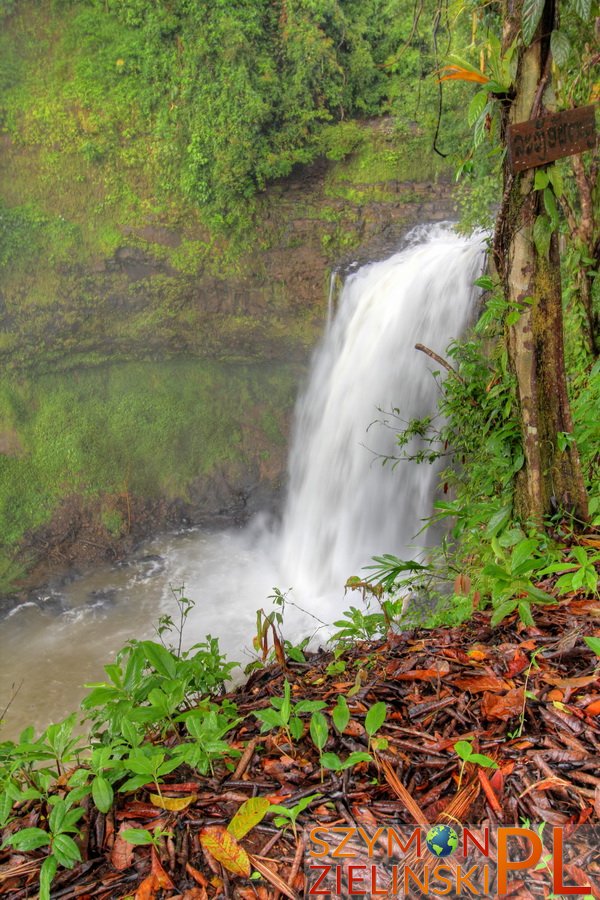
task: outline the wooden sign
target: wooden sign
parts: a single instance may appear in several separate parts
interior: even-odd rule
[[[595,149],[597,142],[595,115],[595,104],[545,116],[508,127],[508,152],[511,171],[516,172],[543,165],[563,157]]]

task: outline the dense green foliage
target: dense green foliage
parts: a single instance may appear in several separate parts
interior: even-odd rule
[[[296,164],[309,162],[320,155],[341,159],[360,143],[360,134],[349,119],[390,113],[401,113],[400,130],[406,135],[435,121],[434,54],[426,22],[408,50],[398,53],[412,32],[412,10],[400,11],[392,0],[373,0],[340,4],[337,0],[285,0],[281,4],[252,0],[240,4],[175,2],[148,4],[139,0],[61,2],[23,5],[15,13],[2,43],[0,78],[5,129],[23,146],[53,149],[55,170],[66,152],[78,155],[111,182],[109,205],[121,201],[134,208],[145,179],[157,186],[160,202],[189,202],[198,206],[211,227],[235,226],[252,197],[271,180],[288,174]],[[448,119],[451,139],[458,132],[453,118]],[[37,47],[25,36],[34,27]],[[442,41],[448,26],[440,24],[439,37]]]

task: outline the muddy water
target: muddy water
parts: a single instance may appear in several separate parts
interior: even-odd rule
[[[184,641],[188,647],[208,634],[219,635],[221,646],[230,659],[248,662],[256,607],[267,604],[267,598],[277,581],[268,550],[267,530],[257,522],[252,528],[217,533],[194,531],[151,540],[125,565],[100,567],[58,590],[37,593],[35,600],[16,608],[1,624],[0,644],[2,655],[0,697],[4,706],[14,694],[0,735],[4,738],[14,737],[29,723],[40,729],[75,709],[86,691],[83,684],[104,679],[103,667],[128,640],[154,637],[159,616],[178,612],[172,589],[182,587],[195,605],[186,625]]]

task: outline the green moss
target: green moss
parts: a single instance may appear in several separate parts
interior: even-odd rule
[[[217,364],[181,360],[165,363],[132,363],[27,379],[4,379],[0,385],[0,429],[13,429],[17,435],[23,451],[13,456],[0,455],[0,531],[6,560],[25,533],[47,521],[64,497],[74,493],[104,498],[103,522],[111,533],[117,534],[123,526],[109,499],[126,491],[133,496],[173,498],[186,496],[194,480],[229,462],[246,463],[272,443],[282,444],[281,411],[292,407],[297,374],[288,366]]]

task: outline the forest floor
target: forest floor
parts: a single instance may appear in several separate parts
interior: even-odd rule
[[[335,896],[402,894],[387,882],[399,845],[387,846],[390,830],[406,842],[416,829],[425,837],[434,825],[466,826],[490,837],[489,857],[495,859],[499,827],[533,828],[563,826],[575,842],[564,864],[566,882],[591,886],[587,895],[600,898],[600,859],[597,840],[600,822],[600,661],[583,638],[600,634],[600,602],[574,593],[553,606],[535,607],[535,626],[525,626],[514,614],[492,629],[489,613],[479,611],[461,628],[412,629],[376,642],[358,642],[335,654],[324,650],[306,656],[306,662],[273,663],[254,672],[246,683],[225,697],[237,705],[237,723],[225,740],[238,754],[219,760],[206,778],[181,766],[157,784],[148,784],[132,793],[120,793],[106,816],[89,801],[79,844],[83,861],[70,870],[59,870],[50,890],[52,899],[111,898],[204,900],[221,897],[263,900],[323,893]],[[0,896],[17,900],[37,896],[39,873],[46,849],[25,853],[6,848],[0,852]],[[518,898],[550,897],[548,880],[553,864],[548,853],[536,867],[510,875],[506,894]],[[284,729],[261,730],[260,711],[284,714],[300,701],[321,701],[324,715],[302,718],[301,736],[290,741]],[[44,817],[39,803],[24,803],[4,833],[41,824]],[[419,857],[415,843],[399,858],[423,878],[425,842]],[[144,831],[148,839],[138,847],[123,838],[124,830]],[[458,855],[446,859],[447,874],[455,872]],[[404,896],[424,896],[413,882]],[[474,895],[489,896],[489,889],[474,886]],[[317,879],[330,864],[318,889]],[[353,753],[354,764],[343,765]]]

